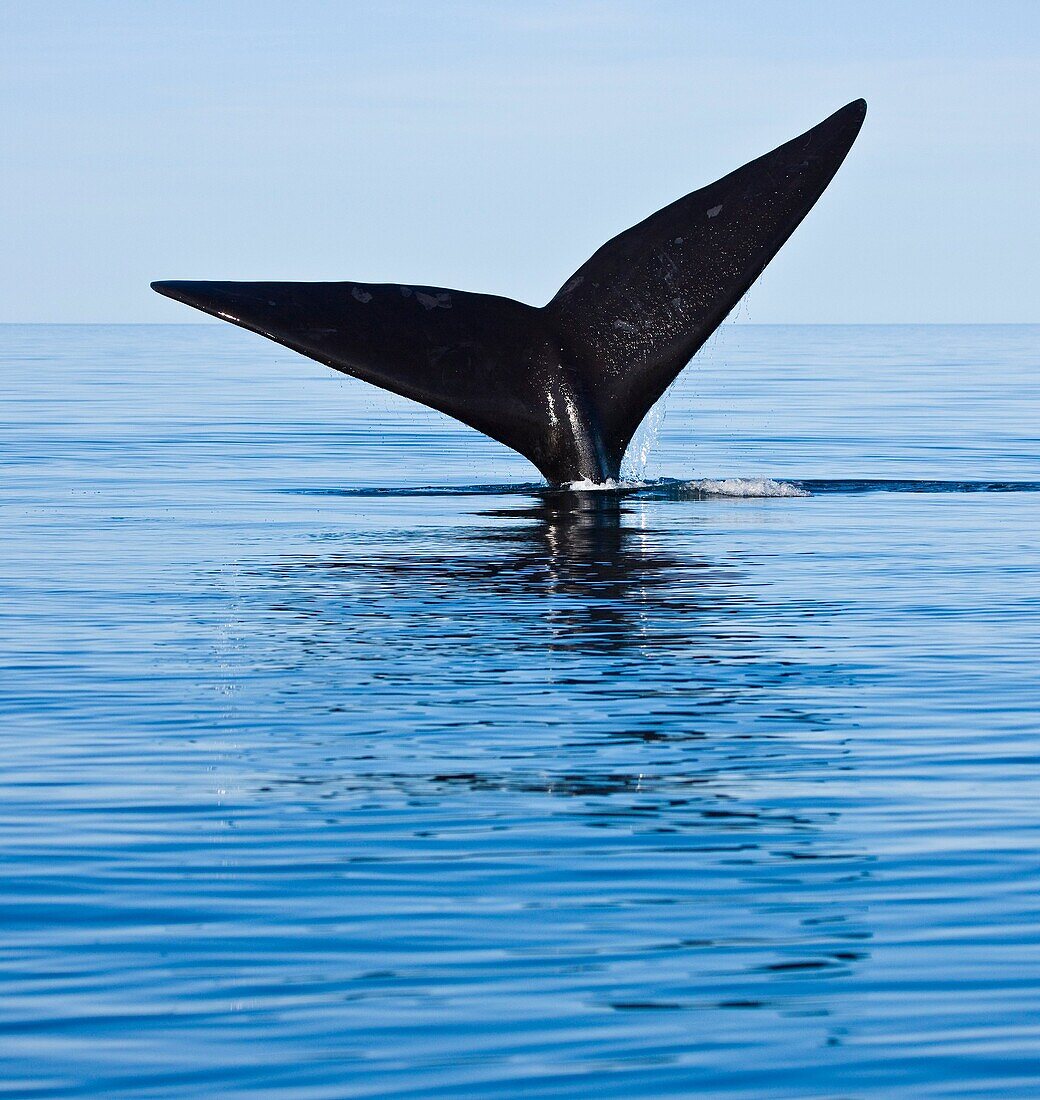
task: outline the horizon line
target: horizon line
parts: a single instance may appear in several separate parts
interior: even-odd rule
[[[736,327],[991,327],[1031,327],[1040,326],[1040,321],[913,321],[757,321],[741,320],[723,323],[719,330]],[[218,321],[27,321],[0,320],[0,327],[166,327],[189,328],[197,327],[218,328],[222,324]]]

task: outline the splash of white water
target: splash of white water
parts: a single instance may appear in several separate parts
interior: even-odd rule
[[[572,491],[608,491],[627,490],[643,488],[650,484],[646,481],[623,478],[617,480],[609,478],[601,482],[596,482],[586,479],[566,483],[565,488]]]
[[[702,495],[739,498],[806,497],[812,495],[807,491],[793,484],[766,478],[696,479],[683,484],[682,490],[687,493]]]
[[[629,444],[622,463],[622,474],[626,479],[640,481],[645,477],[651,453],[656,445],[665,414],[667,393],[648,411]]]
[[[671,497],[770,498],[802,498],[811,496],[810,492],[794,484],[767,478],[698,479],[682,482],[669,479],[653,480],[643,480],[623,478],[617,480],[609,478],[601,482],[584,479],[567,483],[562,487],[570,491],[589,492],[631,491],[645,489]]]

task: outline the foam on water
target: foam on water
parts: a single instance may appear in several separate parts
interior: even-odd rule
[[[794,484],[767,478],[745,478],[699,479],[684,482],[668,478],[649,480],[623,478],[619,479],[608,478],[601,482],[585,479],[566,483],[565,490],[580,492],[630,492],[645,489],[663,489],[678,496],[705,496],[739,498],[799,498],[811,496],[809,491]]]
[[[565,484],[564,488],[571,491],[585,492],[634,490],[647,487],[651,483],[642,480],[622,478],[618,479],[608,478],[601,482],[594,482],[589,479],[584,479],[570,482]]]
[[[740,498],[807,497],[811,495],[808,491],[793,484],[768,478],[725,478],[692,480],[683,484],[682,488],[684,492],[713,496]]]

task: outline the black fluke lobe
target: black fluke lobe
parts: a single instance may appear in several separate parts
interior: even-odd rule
[[[549,303],[540,309],[502,297],[407,284],[164,281],[151,284],[160,293],[258,333],[340,371],[445,412],[526,456],[551,483],[617,478],[626,447],[644,416],[741,298],[822,194],[853,144],[865,117],[866,102],[857,99],[797,138],[675,202],[607,242],[572,275]]]

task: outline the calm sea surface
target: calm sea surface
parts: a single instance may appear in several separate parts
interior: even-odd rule
[[[1037,1097],[1040,1086],[1040,327],[727,327],[674,387],[642,476],[668,480],[627,494],[546,492],[524,460],[447,419],[350,380],[237,329],[219,325],[0,327],[0,1093],[5,1096],[410,1096]],[[734,499],[684,488],[694,478],[776,478],[810,489],[808,497]]]

